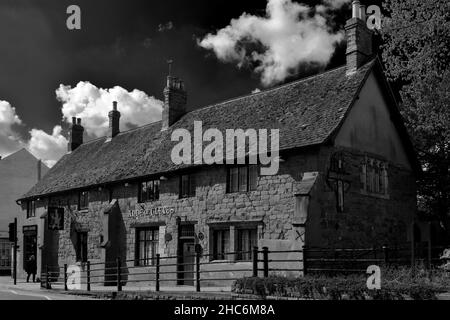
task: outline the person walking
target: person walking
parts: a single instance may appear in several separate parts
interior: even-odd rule
[[[37,265],[36,260],[34,255],[31,255],[27,261],[26,266],[26,270],[25,270],[27,274],[27,282],[29,282],[30,275],[32,275],[33,284],[35,281],[37,269]]]

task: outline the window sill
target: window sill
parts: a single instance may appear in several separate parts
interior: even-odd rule
[[[390,198],[389,194],[384,194],[374,193],[368,192],[364,190],[360,190],[360,193],[363,195],[372,197],[382,199],[389,200]]]
[[[230,192],[226,192],[227,195],[232,195],[247,194],[258,190],[249,190],[247,191],[238,191]]]
[[[161,199],[156,199],[154,200],[140,201],[136,202],[139,204],[153,203],[158,201]]]

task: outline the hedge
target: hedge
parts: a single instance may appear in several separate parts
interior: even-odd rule
[[[405,300],[409,299],[420,300],[436,299],[436,294],[448,291],[450,291],[450,280],[449,275],[443,276],[439,276],[437,281],[427,278],[414,278],[406,276],[404,270],[392,272],[386,272],[384,282],[382,277],[381,289],[377,290],[369,290],[366,285],[367,278],[363,275],[355,275],[335,277],[316,276],[308,275],[304,277],[292,278],[280,276],[269,276],[268,278],[248,277],[239,279],[233,283],[232,290],[234,293],[258,295],[263,298],[267,296],[286,297],[292,297],[302,299],[350,300]]]

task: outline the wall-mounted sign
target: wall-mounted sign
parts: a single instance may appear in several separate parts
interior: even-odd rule
[[[51,230],[63,230],[64,228],[64,208],[52,207],[48,207],[48,229]]]
[[[170,242],[172,239],[172,235],[170,233],[166,233],[165,236],[165,242]]]
[[[175,209],[171,207],[163,206],[154,206],[148,205],[145,203],[141,204],[137,204],[135,209],[130,212],[128,216],[130,218],[134,219],[138,219],[144,217],[165,216],[163,215],[171,216],[175,211]]]
[[[23,234],[28,235],[33,235],[37,234],[37,225],[32,225],[30,226],[23,226]]]

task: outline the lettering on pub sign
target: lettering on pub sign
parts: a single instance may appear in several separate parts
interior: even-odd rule
[[[167,216],[171,217],[171,216],[175,211],[176,210],[172,207],[162,206],[154,206],[150,203],[137,203],[135,209],[130,211],[128,217],[132,219],[139,219],[144,217]]]

